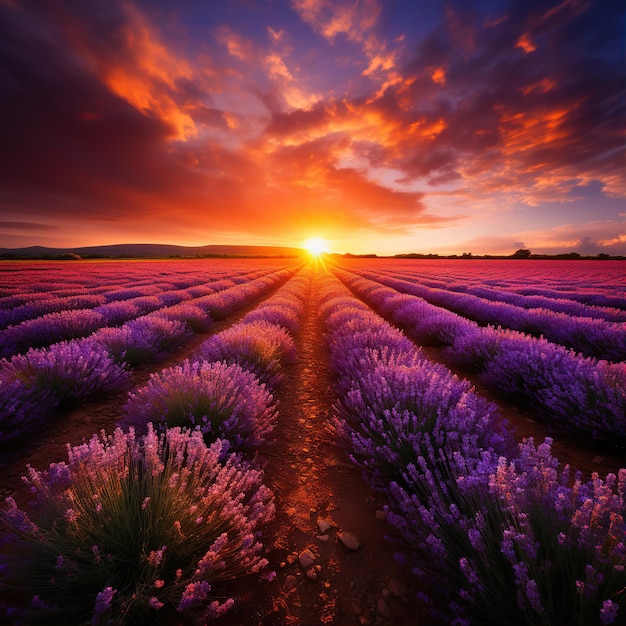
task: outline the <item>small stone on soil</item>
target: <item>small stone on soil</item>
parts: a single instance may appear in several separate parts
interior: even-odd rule
[[[309,549],[304,549],[299,555],[299,562],[301,567],[306,570],[308,568],[313,564],[315,560],[315,556],[313,554]]]
[[[383,520],[385,520],[387,517],[387,511],[382,510],[378,509],[375,514],[376,519]]]
[[[359,548],[361,544],[360,543],[354,534],[347,532],[338,533],[338,537],[341,542],[347,549],[351,550],[355,550]]]
[[[392,595],[397,597],[401,597],[405,595],[407,591],[406,585],[394,578],[390,578],[388,582],[388,587],[389,591]]]
[[[319,521],[318,522],[318,526],[321,533],[324,534],[331,528],[331,524],[329,523],[325,520],[321,520]]]
[[[285,588],[288,590],[295,588],[297,584],[297,580],[295,576],[291,575],[290,575],[286,577],[285,582]]]
[[[379,615],[387,619],[392,618],[390,613],[389,608],[384,598],[381,597],[377,599],[377,603],[376,610]]]
[[[306,576],[309,580],[316,581],[318,577],[318,575],[314,568],[311,568],[306,571]]]

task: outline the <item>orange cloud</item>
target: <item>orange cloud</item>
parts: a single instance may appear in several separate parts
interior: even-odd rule
[[[273,42],[280,42],[282,39],[285,32],[284,29],[282,29],[278,31],[273,29],[272,27],[268,26],[267,29],[268,33],[270,37]]]
[[[235,32],[229,26],[221,26],[216,35],[216,40],[226,46],[228,53],[239,60],[247,62],[255,60],[255,52],[254,45],[251,41],[247,40]]]
[[[439,67],[434,70],[431,76],[433,82],[441,85],[445,85],[446,81],[446,76],[444,68]]]
[[[527,53],[531,53],[537,50],[536,46],[532,41],[529,33],[525,33],[518,39],[516,43],[516,47],[520,48]]]
[[[277,53],[272,53],[265,58],[265,63],[268,68],[270,77],[284,79],[287,81],[293,81],[294,79],[281,57]]]
[[[527,96],[533,93],[546,93],[555,89],[557,85],[557,81],[553,79],[549,78],[543,78],[542,80],[520,88],[523,94]]]
[[[349,39],[356,41],[362,41],[378,20],[382,8],[378,0],[359,0],[355,2],[351,2],[332,0],[292,0],[292,6],[300,15],[302,20],[309,24],[315,31],[321,34],[327,39],[331,40],[340,33],[344,33]]]
[[[139,111],[145,114],[154,114],[170,124],[173,129],[172,138],[183,140],[197,135],[197,129],[192,117],[184,107],[178,104],[172,94],[177,91],[177,82],[181,79],[191,79],[194,73],[188,61],[173,54],[159,39],[158,35],[145,16],[129,5],[125,5],[130,21],[119,31],[124,47],[130,57],[125,64],[112,64],[103,68],[103,80],[113,92],[128,102]]]

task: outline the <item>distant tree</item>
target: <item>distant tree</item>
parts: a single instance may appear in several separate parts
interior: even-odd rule
[[[59,260],[79,260],[83,257],[75,253],[71,252],[66,252],[68,253],[63,253],[59,254],[56,258]]]
[[[529,258],[531,255],[531,251],[528,249],[519,249],[512,255],[512,258]]]

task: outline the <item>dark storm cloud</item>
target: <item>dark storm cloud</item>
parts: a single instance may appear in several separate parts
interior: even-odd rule
[[[493,164],[501,164],[510,186],[533,186],[541,179],[559,186],[566,177],[603,180],[610,193],[619,165],[614,153],[622,146],[621,132],[625,126],[624,76],[623,59],[619,53],[622,10],[617,3],[566,2],[549,9],[544,2],[518,2],[495,25],[483,23],[479,16],[465,10],[459,18],[450,8],[447,22],[417,47],[416,57],[403,68],[403,75],[416,77],[408,89],[413,109],[427,116],[439,115],[446,126],[428,145],[408,146],[391,156],[390,162],[404,171],[407,179],[433,172],[433,150],[442,163],[444,180],[459,167],[472,176],[493,175],[486,188],[498,189],[504,184]],[[458,32],[460,22],[464,24],[462,37]]]
[[[62,31],[76,21],[76,15],[64,22],[68,14],[53,3],[41,3],[48,8],[47,15],[38,21],[21,9],[0,7],[0,68],[3,78],[0,87],[3,113],[2,126],[3,141],[0,180],[4,191],[55,194],[59,196],[84,196],[99,202],[115,201],[122,188],[151,189],[164,185],[163,162],[157,155],[159,147],[171,131],[163,120],[141,113],[111,92],[102,82],[90,60],[80,56],[80,46],[70,47]],[[95,48],[109,46],[112,38],[111,29],[104,27],[98,36],[94,28],[83,34]],[[54,209],[64,211],[60,204]]]

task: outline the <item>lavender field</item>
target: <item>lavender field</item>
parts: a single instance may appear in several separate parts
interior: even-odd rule
[[[456,625],[541,624],[626,624],[626,263],[620,261],[446,260],[354,259],[324,255],[310,259],[216,259],[143,261],[1,262],[0,269],[0,463],[3,479],[0,616],[8,624],[234,624],[247,625],[452,624]],[[376,509],[347,517],[362,492]]]

